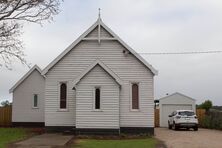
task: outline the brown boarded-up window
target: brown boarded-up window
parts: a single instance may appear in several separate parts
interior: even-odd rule
[[[100,88],[96,88],[95,91],[95,109],[100,109]]]
[[[62,109],[66,109],[67,101],[66,103],[67,99],[67,87],[66,83],[61,83],[60,88],[60,108]]]
[[[139,88],[138,84],[134,83],[136,84],[132,84],[132,109],[139,109]]]

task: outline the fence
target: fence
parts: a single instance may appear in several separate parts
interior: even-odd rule
[[[196,112],[196,114],[198,118],[199,123],[201,126],[201,120],[202,122],[205,116],[206,110],[204,109],[197,109]]]
[[[12,107],[10,106],[6,106],[8,107],[0,107],[0,126],[11,126],[11,122],[12,112]]]
[[[205,111],[206,113],[205,109],[198,109],[196,110],[196,114],[197,116],[199,121],[203,121],[203,120],[205,116]],[[159,109],[154,109],[155,115],[155,120],[154,121],[155,127],[159,127],[159,123],[160,117]],[[200,122],[199,122],[200,124],[202,123]]]
[[[155,127],[159,127],[159,120],[160,116],[159,118],[160,113],[159,115],[159,109],[154,109],[155,113],[155,120],[154,121]]]
[[[210,110],[210,111],[206,113],[205,117],[201,120],[199,122],[201,127],[205,128],[214,129],[222,130],[222,112],[217,110]]]

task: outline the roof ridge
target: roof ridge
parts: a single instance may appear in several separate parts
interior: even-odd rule
[[[32,68],[30,68],[28,72],[24,73],[26,74],[22,76],[19,80],[18,82],[17,80],[17,84],[16,82],[10,90],[9,88],[9,93],[12,93],[16,87],[17,88],[31,73],[35,70],[36,70],[41,74],[39,75],[43,75],[41,73],[42,71],[39,67],[39,66],[35,64]]]

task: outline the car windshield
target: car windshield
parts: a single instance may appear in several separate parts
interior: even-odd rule
[[[182,116],[193,116],[194,114],[194,112],[188,111],[180,111],[178,114]]]

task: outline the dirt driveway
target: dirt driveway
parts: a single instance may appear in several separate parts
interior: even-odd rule
[[[164,141],[168,148],[222,148],[222,131],[205,129],[200,129],[197,131],[189,130],[191,131],[182,130],[178,131],[170,130],[166,128],[155,128],[155,137],[159,139],[160,140]]]

